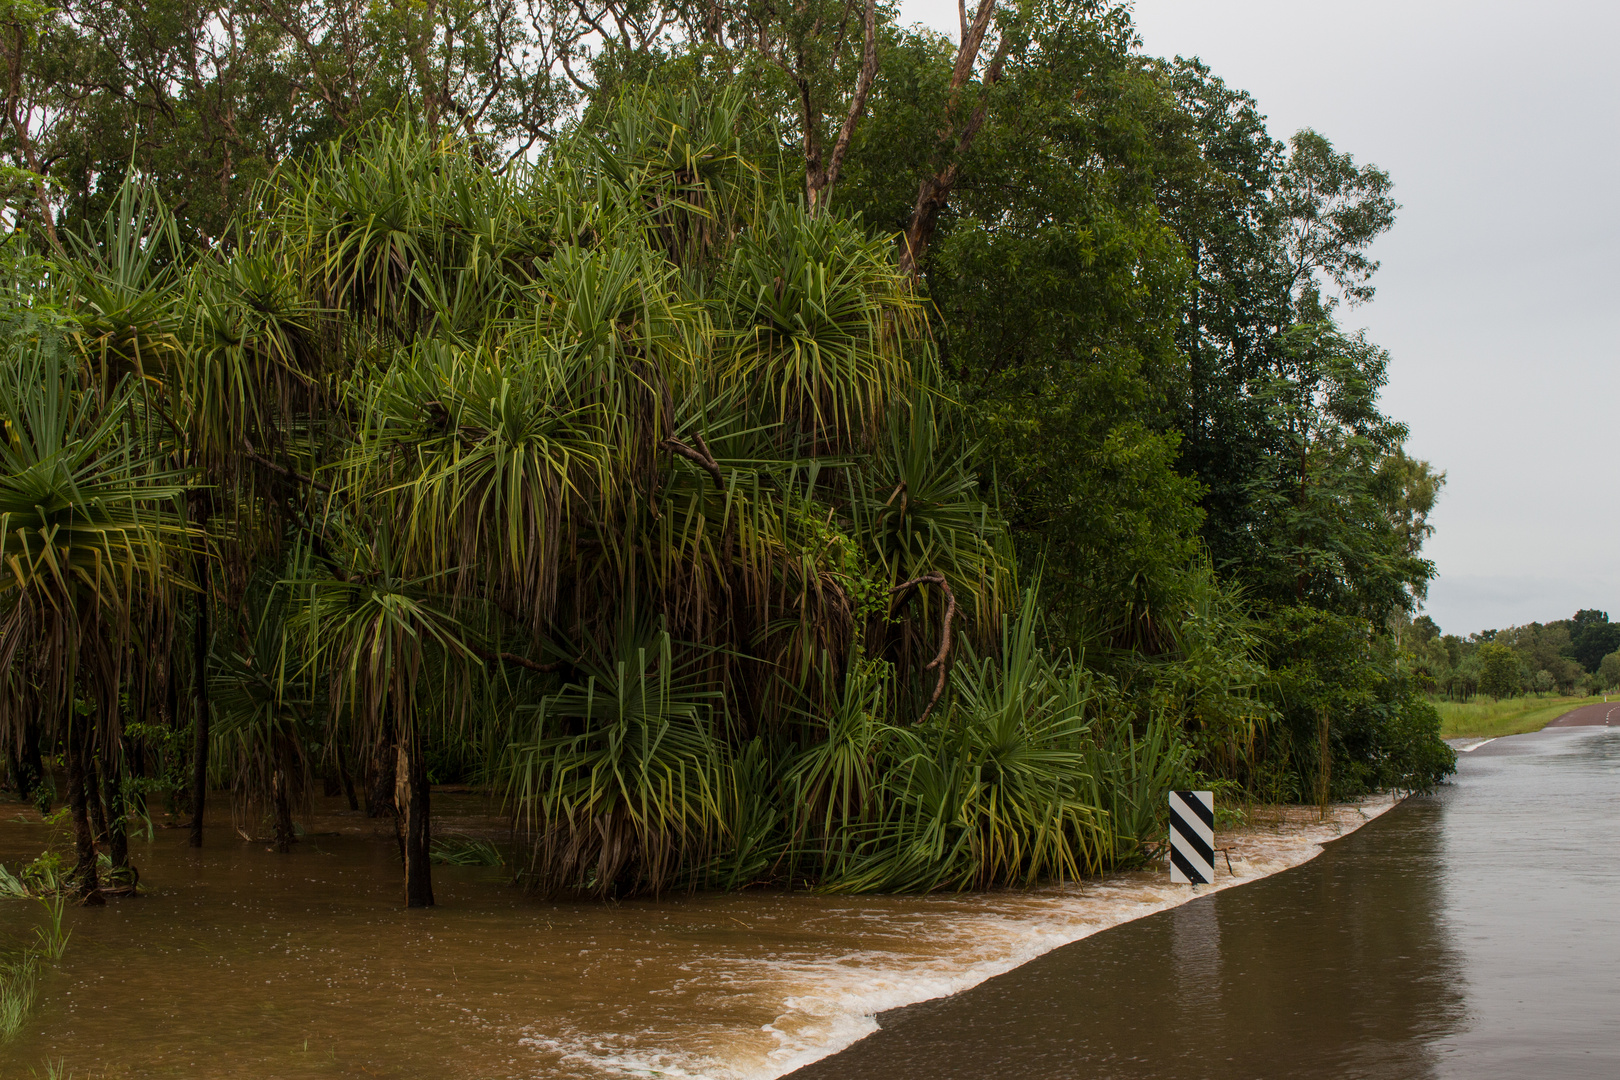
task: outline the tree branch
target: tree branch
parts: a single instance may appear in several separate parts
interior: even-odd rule
[[[941,589],[946,596],[947,604],[942,626],[940,647],[935,657],[923,670],[939,669],[936,685],[926,708],[917,720],[919,724],[926,720],[942,695],[948,674],[948,662],[952,645],[952,627],[957,607],[954,593],[944,575],[938,572],[932,572],[907,581],[891,589],[891,595],[896,597],[911,589],[924,584],[932,584]]]
[[[825,204],[830,199],[854,133],[856,125],[864,110],[864,106],[878,69],[875,24],[875,0],[867,0],[864,19],[864,38],[862,64],[849,110],[821,177],[821,183],[809,194],[812,209]]]
[[[915,280],[939,218],[957,181],[961,160],[967,154],[986,117],[987,102],[982,94],[972,115],[957,135],[955,148],[948,159],[942,154],[936,160],[936,172],[920,182],[917,202],[904,236],[904,245],[900,254],[899,269]],[[961,91],[971,76],[996,5],[996,0],[982,0],[972,23],[966,26],[951,81],[944,128],[941,133],[942,142],[948,141],[955,129],[954,118]],[[997,84],[1001,77],[1009,43],[1004,33],[982,81],[985,90]]]
[[[328,492],[332,491],[331,485],[306,476],[287,466],[278,463],[255,452],[250,448],[243,452],[243,457],[285,477],[303,484],[317,490]]]
[[[529,670],[542,673],[554,673],[564,666],[561,661],[550,663],[540,663],[518,655],[506,652],[497,652],[486,650],[473,643],[464,643],[469,650],[486,661],[498,661],[511,663]]]
[[[697,450],[672,437],[663,440],[661,446],[693,462],[708,472],[713,479],[718,489],[725,491],[724,476],[717,462],[700,434],[694,434],[694,440],[698,445]]]

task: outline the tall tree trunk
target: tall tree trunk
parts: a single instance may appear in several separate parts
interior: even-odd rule
[[[204,819],[208,789],[208,769],[210,749],[210,715],[207,685],[207,663],[209,640],[209,603],[205,570],[200,557],[196,561],[196,576],[201,589],[198,595],[196,618],[193,630],[193,702],[195,729],[193,756],[192,798],[193,803],[189,842],[192,847],[202,847]]]
[[[406,905],[411,908],[434,906],[431,880],[429,810],[429,787],[419,731],[413,716],[400,733],[396,774],[395,805],[404,872]]]
[[[369,782],[367,786],[367,813],[369,817],[379,817],[397,810],[395,799],[398,753],[397,747],[384,736],[373,751]]]
[[[863,47],[862,60],[847,115],[830,151],[824,162],[819,142],[813,137],[819,118],[814,113],[807,77],[802,83],[801,94],[805,128],[806,186],[807,204],[812,211],[821,210],[830,201],[857,124],[863,114],[866,101],[878,69],[875,0],[866,0],[863,27]]]
[[[941,141],[947,146],[954,135],[955,146],[947,156],[936,156],[933,173],[921,180],[914,210],[905,230],[898,268],[916,280],[921,275],[921,268],[939,219],[958,181],[961,162],[970,150],[987,115],[987,102],[982,94],[964,124],[958,122],[957,115],[960,95],[970,79],[992,20],[998,0],[981,0],[972,22],[967,21],[965,7],[961,8],[963,34],[950,83]],[[981,81],[986,90],[1000,81],[1009,43],[1003,35]]]
[[[105,902],[97,886],[97,851],[89,814],[89,792],[86,767],[89,750],[87,734],[83,720],[73,715],[73,705],[68,703],[68,724],[65,738],[70,811],[75,833],[76,863],[71,876],[75,889],[84,902],[93,904]]]

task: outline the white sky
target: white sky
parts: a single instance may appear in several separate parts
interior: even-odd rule
[[[1426,610],[1445,630],[1458,633],[1570,616],[1580,607],[1599,607],[1620,621],[1620,570],[1612,554],[1620,523],[1620,458],[1613,421],[1620,407],[1620,97],[1620,4],[1576,0],[1443,2],[1432,0],[1137,0],[1135,22],[1149,54],[1199,56],[1226,82],[1254,94],[1275,138],[1312,126],[1361,162],[1373,162],[1391,172],[1403,211],[1373,252],[1382,262],[1374,302],[1342,315],[1393,355],[1385,411],[1410,425],[1409,451],[1449,473],[1426,552],[1440,568]],[[902,0],[903,17],[957,33],[955,0]]]

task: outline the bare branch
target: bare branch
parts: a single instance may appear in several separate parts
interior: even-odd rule
[[[699,449],[695,449],[672,437],[662,440],[661,446],[697,464],[711,475],[720,491],[726,490],[722,471],[700,435],[696,435],[695,440],[698,444]]]
[[[864,19],[864,38],[862,64],[847,116],[835,143],[818,189],[811,192],[811,207],[825,204],[830,198],[852,139],[856,125],[863,112],[868,95],[878,69],[875,23],[875,0],[867,0]]]
[[[463,643],[476,655],[488,662],[498,661],[514,664],[525,669],[542,673],[554,673],[564,666],[562,662],[540,663],[519,655],[507,652],[498,652],[486,650],[473,643]]]
[[[947,603],[942,626],[940,647],[935,657],[923,670],[939,669],[936,685],[926,708],[917,720],[919,724],[926,720],[942,695],[948,674],[948,662],[952,646],[952,626],[957,610],[956,598],[945,576],[937,571],[907,581],[891,589],[891,596],[896,598],[891,604],[891,608],[906,591],[924,584],[933,584],[945,593]]]

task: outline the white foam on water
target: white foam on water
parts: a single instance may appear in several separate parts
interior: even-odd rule
[[[1385,797],[1337,809],[1329,820],[1292,822],[1276,829],[1219,838],[1231,851],[1217,854],[1217,882],[1200,886],[1172,886],[1163,872],[1141,872],[1069,887],[931,898],[904,912],[908,934],[888,933],[882,947],[785,960],[731,956],[692,971],[688,985],[719,984],[760,1001],[774,1016],[757,1028],[690,1032],[590,1033],[572,1030],[526,1031],[521,1043],[580,1077],[666,1077],[678,1080],[771,1080],[844,1049],[878,1029],[878,1013],[961,992],[1056,949],[1104,930],[1304,863],[1321,851],[1321,844],[1357,828],[1396,804]],[[844,913],[857,919],[886,920],[900,914],[875,905],[871,910]]]

